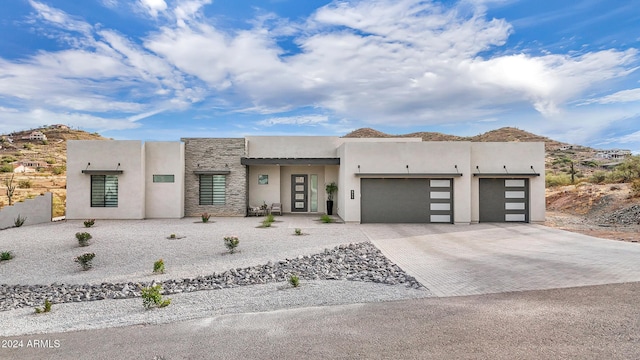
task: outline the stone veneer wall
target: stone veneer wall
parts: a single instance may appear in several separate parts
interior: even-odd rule
[[[245,216],[247,192],[246,187],[246,168],[241,163],[241,157],[245,156],[245,138],[184,138],[180,139],[185,143],[185,216],[200,216],[202,212],[207,212],[213,216]],[[226,198],[225,205],[199,205],[199,176],[193,173],[197,170],[211,170],[230,171],[226,179]]]

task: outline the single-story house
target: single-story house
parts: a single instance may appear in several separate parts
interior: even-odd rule
[[[250,207],[281,202],[282,213],[328,213],[326,185],[332,183],[337,185],[332,212],[344,221],[360,223],[444,223],[467,224],[481,222],[543,222],[545,217],[544,142],[426,142],[419,138],[348,138],[317,136],[248,136],[244,138],[185,138],[175,142],[146,142],[131,140],[88,141],[78,140],[68,141],[67,156],[67,219],[105,219],[180,218],[186,216],[198,216],[204,212],[217,216],[246,216]]]

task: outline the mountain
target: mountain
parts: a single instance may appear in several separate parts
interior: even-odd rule
[[[460,136],[444,134],[436,132],[418,132],[406,134],[394,135],[388,134],[369,128],[363,128],[355,130],[344,136],[346,138],[382,138],[397,137],[401,138],[412,137],[416,137],[421,138],[425,141],[461,141],[484,142],[510,142],[514,141],[525,142],[544,142],[546,150],[556,149],[564,145],[570,145],[549,138],[531,133],[526,131],[511,127],[504,127],[499,129],[494,130],[481,134],[473,136]]]

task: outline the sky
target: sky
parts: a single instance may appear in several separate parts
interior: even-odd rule
[[[505,126],[514,127],[560,141],[603,149],[620,148],[640,152],[640,8],[635,0],[439,0],[340,0],[2,0],[0,19],[0,134],[52,124],[63,124],[116,139],[176,141],[183,137],[241,137],[249,135],[317,135],[340,136],[366,126],[391,134],[431,131],[468,137]]]

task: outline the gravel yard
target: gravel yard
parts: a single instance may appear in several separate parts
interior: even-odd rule
[[[202,223],[199,218],[160,220],[97,221],[93,227],[85,228],[82,221],[68,221],[17,228],[0,231],[0,251],[11,251],[16,258],[0,262],[0,311],[0,322],[4,323],[0,336],[167,322],[233,312],[265,311],[297,307],[383,301],[430,296],[430,292],[389,261],[370,243],[358,225],[340,224],[323,224],[308,216],[279,216],[271,228],[260,228],[262,218],[212,218],[209,223]],[[141,288],[152,283],[161,284],[173,301],[169,308],[145,311],[139,297]],[[92,269],[84,272],[72,259],[85,252],[96,253]],[[223,238],[230,235],[239,236],[240,244],[236,253],[229,254],[223,243]],[[41,306],[46,297],[55,303],[52,314],[34,315],[34,306]],[[80,247],[74,233],[85,231],[93,235],[88,247]],[[303,285],[299,288],[291,288],[286,281],[291,274],[299,274]],[[164,274],[153,274],[153,262],[162,258],[167,269]],[[294,235],[295,228],[301,228],[303,235]]]

